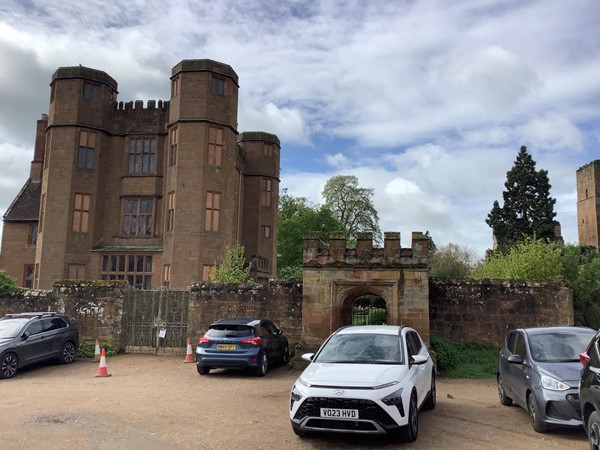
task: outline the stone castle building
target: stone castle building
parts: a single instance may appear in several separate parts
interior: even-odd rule
[[[579,168],[576,173],[577,193],[578,240],[580,245],[588,245],[593,246],[600,250],[600,160],[596,160]]]
[[[210,268],[225,252],[228,246],[243,245],[256,279],[272,278],[276,271],[277,213],[279,185],[280,140],[275,135],[263,132],[237,132],[238,77],[230,65],[204,59],[182,61],[171,70],[171,98],[167,101],[117,102],[118,82],[105,72],[81,66],[58,68],[51,79],[49,112],[37,122],[34,154],[29,178],[4,215],[0,266],[22,286],[43,289],[51,288],[56,279],[125,279],[135,288],[186,288],[192,283],[207,279]]]

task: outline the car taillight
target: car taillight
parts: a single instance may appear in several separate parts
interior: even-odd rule
[[[205,337],[202,337],[198,339],[198,344],[209,343],[211,342],[209,338]]]
[[[261,346],[262,342],[261,338],[259,337],[254,337],[250,338],[245,338],[241,340],[241,343],[243,343],[257,346]]]
[[[584,367],[588,365],[590,362],[590,358],[586,351],[582,353],[580,353],[580,360]]]

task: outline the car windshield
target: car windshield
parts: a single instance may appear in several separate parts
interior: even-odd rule
[[[0,320],[0,338],[13,338],[17,336],[25,324],[30,319],[25,318],[21,319],[8,319]]]
[[[400,337],[396,335],[370,334],[336,334],[328,340],[313,362],[328,363],[374,364],[403,364],[403,353],[400,344]]]
[[[579,361],[579,353],[584,352],[595,333],[591,330],[589,333],[585,332],[536,334],[529,337],[529,343],[532,357],[535,361],[542,362],[575,362]]]
[[[229,324],[223,325],[212,325],[206,333],[206,336],[216,338],[234,338],[253,337],[253,328],[248,326],[243,325]]]

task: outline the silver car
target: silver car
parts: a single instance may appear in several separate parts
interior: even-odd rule
[[[514,402],[528,412],[533,428],[537,432],[545,432],[552,426],[582,426],[578,391],[580,375],[582,369],[579,354],[584,351],[595,334],[593,329],[582,327],[538,327],[510,330],[506,335],[504,344],[499,354],[499,366],[497,374],[498,392],[501,405],[510,406]]]

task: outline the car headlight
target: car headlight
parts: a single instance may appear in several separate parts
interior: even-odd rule
[[[298,401],[302,399],[302,395],[298,390],[295,385],[294,385],[291,392],[291,398],[292,402]]]
[[[568,390],[570,387],[564,383],[551,377],[547,375],[541,375],[541,384],[544,389],[560,391]]]
[[[400,389],[389,395],[383,398],[381,401],[385,404],[389,406],[396,405],[402,405],[402,398],[403,388],[400,388]]]
[[[305,381],[301,378],[298,378],[298,382],[306,387],[310,387],[311,386],[310,383],[309,383]]]

